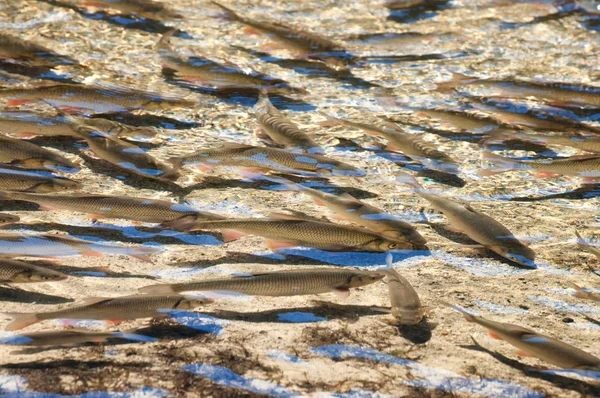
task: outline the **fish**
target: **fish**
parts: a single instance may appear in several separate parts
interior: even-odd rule
[[[600,261],[600,249],[587,243],[580,235],[576,230],[575,234],[578,239],[577,240],[577,244],[579,248],[592,254]]]
[[[596,155],[584,155],[565,158],[531,161],[517,160],[497,155],[489,151],[483,151],[482,153],[485,160],[494,166],[491,168],[483,168],[477,171],[479,176],[488,176],[507,172],[515,170],[535,171],[536,177],[544,178],[559,175],[571,176],[584,178],[585,180],[596,181],[600,178],[600,156]]]
[[[383,279],[384,274],[376,271],[364,271],[352,269],[326,268],[317,268],[299,269],[260,273],[256,273],[228,278],[212,279],[182,283],[153,285],[140,288],[139,292],[154,294],[170,294],[189,291],[219,291],[232,292],[255,296],[264,296],[275,297],[320,294],[333,292],[342,297],[347,297],[350,293],[349,289],[368,285]]]
[[[166,19],[179,19],[183,18],[183,15],[167,7],[165,3],[149,0],[92,0],[83,2],[85,6],[112,10],[116,10],[125,15],[134,15],[142,18],[157,19],[163,20]]]
[[[108,332],[70,329],[68,330],[57,330],[28,333],[0,337],[0,344],[7,345],[21,345],[38,347],[51,346],[72,346],[78,344],[92,342],[99,343],[111,339],[123,339],[138,342],[152,342],[157,341],[155,338],[147,336],[132,333],[114,332]]]
[[[61,195],[49,195],[15,192],[0,192],[0,200],[16,200],[36,203],[44,210],[65,210],[90,214],[94,219],[105,218],[119,218],[150,223],[161,223],[178,219],[184,217],[188,220],[220,220],[222,217],[212,213],[199,211],[191,205],[174,203],[169,201],[125,196],[97,195],[91,194]]]
[[[386,280],[388,287],[391,304],[391,314],[398,320],[400,324],[409,325],[414,325],[420,322],[424,315],[424,311],[417,293],[408,280],[401,275],[396,271],[392,269],[388,269],[383,271],[386,275]]]
[[[44,193],[60,192],[72,190],[78,190],[82,188],[82,184],[73,180],[58,176],[43,174],[6,165],[0,165],[0,190],[11,191],[18,191]]]
[[[498,122],[488,117],[484,117],[470,113],[458,110],[431,108],[423,108],[415,111],[414,115],[427,120],[432,127],[472,134],[477,133],[484,134],[500,128],[500,126]]]
[[[283,214],[273,213],[270,218],[258,219],[231,219],[218,221],[196,222],[191,229],[196,230],[220,230],[225,242],[232,241],[247,235],[257,235],[267,239],[267,246],[274,250],[287,247],[306,246],[328,251],[358,251],[385,252],[395,249],[412,249],[412,245],[407,243],[401,243],[389,238],[362,228],[358,228],[325,222],[314,221]],[[162,224],[166,227],[171,227],[177,229],[179,225],[185,225],[185,218]]]
[[[360,129],[371,135],[380,136],[388,140],[388,144],[386,150],[401,152],[407,156],[413,158],[429,168],[440,171],[451,173],[455,173],[459,171],[458,163],[445,153],[436,149],[435,144],[421,139],[416,135],[410,134],[403,131],[391,123],[386,123],[383,127],[342,119],[335,118],[328,115],[324,115],[328,119],[320,124],[325,126],[335,124]]]
[[[262,91],[258,101],[254,108],[255,116],[259,124],[261,130],[265,133],[276,143],[284,147],[293,149],[297,148],[313,154],[324,154],[324,150],[306,133],[303,131],[293,122],[284,115],[276,108],[271,103],[266,92]]]
[[[554,134],[546,132],[542,133],[523,131],[507,131],[503,130],[490,134],[490,138],[486,140],[486,144],[498,140],[509,140],[518,139],[548,145],[564,146],[573,148],[590,153],[600,154],[600,137],[596,135],[582,134],[578,133]]]
[[[77,305],[54,311],[38,313],[3,313],[14,319],[4,330],[9,331],[19,330],[44,320],[61,319],[82,319],[107,320],[116,323],[123,321],[142,318],[164,318],[169,316],[164,310],[190,310],[214,302],[212,299],[200,298],[178,295],[137,295],[112,298],[92,297],[84,300],[84,305]]]
[[[95,155],[104,160],[119,168],[143,177],[165,181],[174,181],[178,179],[179,175],[171,166],[162,162],[147,154],[144,150],[133,144],[125,141],[113,136],[107,135],[100,131],[94,126],[83,123],[71,118],[72,122],[72,127],[86,142]]]
[[[404,173],[398,177],[398,181],[405,183],[415,188],[415,193],[420,197],[426,200],[437,210],[443,213],[451,223],[445,228],[450,231],[462,233],[488,249],[493,251],[501,256],[518,264],[532,268],[536,268],[535,263],[535,252],[516,238],[511,231],[493,218],[474,209],[469,203],[452,199],[444,195],[426,193],[418,182],[410,175]]]
[[[192,154],[180,157],[174,157],[169,160],[173,165],[175,170],[179,170],[183,165],[192,165],[202,171],[207,171],[218,166],[231,166],[237,168],[241,172],[245,172],[249,174],[261,174],[271,171],[281,172],[307,176],[318,176],[322,177],[339,176],[349,176],[360,177],[366,175],[365,171],[339,161],[318,154],[296,154],[286,150],[266,147],[260,147],[235,143],[225,143],[221,147],[202,149]]]
[[[0,225],[15,223],[20,221],[20,217],[16,215],[8,214],[4,213],[0,213]]]
[[[0,257],[0,283],[28,283],[61,281],[69,278],[64,274],[47,268],[36,266],[22,261],[4,257]]]
[[[52,67],[60,65],[80,65],[77,61],[70,57],[59,54],[52,50],[33,42],[25,40],[11,34],[4,32],[0,32],[0,59],[7,59],[18,62],[23,62],[27,65],[32,66],[41,66]]]
[[[286,26],[284,24],[253,20],[253,19],[242,16],[231,9],[215,1],[210,1],[216,6],[223,10],[229,19],[248,26],[254,31],[257,31],[265,35],[289,51],[293,53],[295,57],[317,59],[333,64],[337,66],[344,67],[354,62],[353,56],[347,52],[344,47],[324,37],[298,29]]]
[[[584,108],[590,108],[595,109],[600,107],[600,87],[551,82],[541,82],[517,80],[482,79],[474,77],[453,73],[452,77],[449,81],[438,84],[437,91],[444,92],[455,89],[461,86],[468,86],[478,88],[486,89],[486,97],[519,98],[533,97],[550,104],[563,107]]]
[[[520,350],[515,353],[521,356],[533,356],[560,368],[571,369],[600,370],[600,358],[594,356],[571,345],[554,338],[514,324],[497,322],[478,316],[470,314],[461,308],[445,303],[444,304],[457,311],[461,312],[467,321],[475,323],[488,329],[490,336],[495,339],[504,340]]]
[[[168,97],[153,93],[129,88],[108,86],[61,83],[24,88],[6,88],[0,90],[0,98],[7,99],[6,106],[15,106],[28,103],[45,102],[56,108],[64,107],[93,113],[122,112],[139,109],[152,110],[169,109],[175,107],[192,108],[196,106],[196,102],[179,97]]]
[[[157,46],[162,62],[162,66],[168,70],[175,71],[177,76],[175,81],[211,88],[221,92],[227,92],[248,91],[257,93],[263,90],[273,93],[282,94],[307,94],[306,90],[293,87],[286,81],[269,76],[253,70],[246,71],[230,63],[219,63],[204,57],[195,56],[184,59],[177,55],[169,43],[169,39],[175,31],[171,30],[163,35]]]
[[[0,163],[10,164],[28,169],[49,169],[61,171],[73,171],[80,170],[80,167],[66,158],[56,153],[29,142],[5,136],[0,134]]]
[[[579,298],[590,300],[595,302],[600,303],[600,294],[598,293],[591,292],[586,289],[583,288],[574,283],[570,283],[571,287],[576,290],[576,293],[572,296]]]
[[[375,207],[360,201],[348,194],[334,195],[298,184],[282,180],[286,189],[290,190],[299,191],[311,197],[317,206],[326,206],[335,213],[337,218],[350,221],[362,226],[372,231],[399,242],[407,242],[411,244],[414,249],[422,248],[427,242],[412,225],[399,219],[399,218],[383,211]]]
[[[96,131],[108,136],[122,139],[135,140],[144,140],[155,137],[158,133],[158,129],[150,126],[132,126],[115,121],[101,118],[86,118],[70,115],[65,118],[71,129],[72,132],[73,130],[72,126],[83,126],[88,129]]]
[[[0,255],[21,256],[44,257],[79,256],[102,257],[103,254],[127,255],[146,262],[151,262],[150,255],[155,254],[161,250],[153,247],[134,247],[120,246],[101,243],[74,238],[66,235],[46,233],[47,234],[28,234],[20,232],[10,232],[0,231]]]
[[[61,115],[48,115],[31,112],[4,110],[0,112],[0,131],[6,134],[23,138],[28,138],[32,136],[69,136],[75,138],[80,138],[80,135],[73,131],[67,118]],[[114,121],[99,118],[87,119],[70,116],[74,119],[95,127],[104,133],[122,138],[133,139],[140,137],[154,137],[157,133],[157,129],[150,127],[138,127],[130,126]]]

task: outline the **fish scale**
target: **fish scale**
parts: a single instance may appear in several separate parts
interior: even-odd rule
[[[0,166],[0,190],[17,191],[44,192],[52,192],[81,189],[82,185],[72,180],[66,178],[49,176],[7,166]]]
[[[29,142],[0,135],[0,163],[15,163],[27,168],[32,168],[37,169],[52,166],[60,166],[73,169],[78,169],[78,167],[67,159],[51,151]]]
[[[281,149],[265,147],[258,147],[241,144],[227,144],[219,148],[203,149],[190,155],[170,159],[177,168],[182,164],[199,163],[209,166],[218,166],[216,165],[258,168],[294,173],[314,173],[326,175],[336,174],[353,175],[360,175],[364,173],[349,165],[321,155],[309,154],[297,154]]]
[[[38,282],[56,280],[61,280],[66,278],[66,275],[49,269],[32,265],[22,261],[5,258],[0,258],[0,283],[15,283]],[[39,279],[33,278],[34,275],[38,275]],[[19,278],[22,274],[23,278]]]
[[[153,289],[168,289],[173,292],[196,291],[228,291],[257,296],[284,296],[318,294],[339,290],[344,291],[349,288],[363,286],[377,281],[383,278],[383,274],[375,272],[352,270],[330,269],[302,269],[304,270],[282,271],[223,279],[209,280],[168,285],[159,285],[143,288],[139,291],[154,293]]]
[[[99,195],[91,195],[87,194],[70,196],[66,195],[45,195],[15,192],[0,192],[0,200],[4,199],[28,201],[48,207],[81,212],[96,215],[101,215],[110,218],[122,218],[151,223],[158,223],[178,219],[185,216],[195,216],[199,219],[210,220],[223,219],[218,215],[206,212],[201,212],[188,205],[159,200],[140,198]]]
[[[243,220],[226,220],[220,221],[198,222],[194,225],[194,229],[212,229],[223,230],[229,229],[239,231],[244,233],[258,235],[274,241],[281,241],[305,244],[309,246],[326,250],[342,250],[359,251],[364,250],[381,252],[397,248],[412,249],[412,244],[401,244],[376,233],[364,229],[329,223],[313,221],[292,219],[277,220],[267,219],[263,220],[255,219],[245,219]]]

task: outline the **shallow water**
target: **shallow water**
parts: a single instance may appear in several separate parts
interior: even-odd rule
[[[347,70],[330,64],[294,58],[288,50],[270,47],[268,37],[245,32],[242,24],[224,20],[220,10],[205,0],[162,1],[184,17],[133,16],[74,0],[0,0],[0,29],[74,58],[83,66],[71,65],[43,68],[0,61],[0,86],[9,88],[63,82],[135,88],[191,100],[195,106],[99,115],[88,109],[84,114],[160,129],[157,138],[136,142],[140,150],[162,161],[227,142],[264,146],[254,131],[256,93],[222,92],[177,81],[162,70],[162,61],[156,47],[162,33],[177,29],[170,43],[179,55],[202,57],[283,79],[307,94],[271,95],[271,101],[325,149],[326,155],[365,171],[365,177],[289,178],[331,193],[348,193],[415,226],[428,242],[429,250],[395,251],[392,265],[411,282],[430,311],[426,321],[414,327],[388,325],[390,316],[373,311],[371,306],[390,306],[385,284],[379,283],[354,290],[348,300],[324,294],[331,306],[316,305],[312,297],[221,298],[203,314],[190,311],[169,311],[170,320],[137,320],[118,326],[80,322],[75,326],[141,330],[160,340],[155,343],[106,344],[109,351],[95,345],[51,349],[28,355],[8,355],[12,349],[0,346],[0,394],[11,396],[28,391],[31,396],[154,396],[262,394],[274,396],[428,396],[434,388],[442,394],[522,397],[600,395],[600,389],[584,379],[574,379],[569,371],[534,374],[523,369],[548,365],[535,359],[517,357],[507,343],[492,341],[482,329],[440,305],[442,299],[490,319],[522,325],[563,340],[598,356],[600,306],[574,298],[567,281],[594,290],[600,280],[588,268],[598,268],[596,258],[576,247],[575,229],[594,244],[599,239],[597,213],[600,208],[598,183],[571,176],[538,177],[526,169],[483,177],[477,173],[486,166],[481,147],[519,160],[550,159],[585,154],[571,147],[518,141],[486,143],[488,136],[501,125],[474,99],[496,95],[499,89],[467,84],[446,92],[436,91],[456,73],[491,79],[512,79],[598,86],[600,54],[598,1],[556,4],[551,1],[454,0],[390,11],[381,2],[359,1],[224,2],[246,16],[283,22],[341,42],[359,61]],[[270,251],[260,237],[247,237],[225,244],[217,233],[186,233],[123,220],[90,221],[85,214],[59,210],[39,211],[23,202],[0,202],[0,209],[21,216],[20,224],[1,228],[36,233],[59,232],[90,240],[92,249],[104,249],[110,258],[66,257],[53,265],[73,277],[63,282],[0,287],[1,311],[32,312],[51,310],[54,304],[88,297],[130,295],[148,284],[322,265],[385,268],[387,254],[325,251],[302,247]],[[82,172],[62,174],[84,184],[83,192],[142,197],[189,203],[201,210],[233,217],[264,217],[274,212],[290,210],[318,218],[333,215],[270,177],[240,176],[235,169],[218,167],[203,173],[186,166],[176,183],[137,176],[101,160],[83,143],[68,137],[36,137],[31,142],[63,152],[69,159],[81,162]],[[497,220],[536,251],[536,270],[518,266],[487,250],[469,247],[475,243],[463,235],[446,231],[447,219],[398,178],[402,171],[415,176],[426,191],[472,202],[474,207]],[[436,163],[385,150],[386,140],[353,128],[320,126],[325,114],[364,123],[381,123],[382,118],[398,122],[403,130],[456,160],[460,169],[456,175],[433,170]],[[509,100],[500,109],[581,123],[578,129],[600,129],[600,108],[548,104],[529,93]],[[419,113],[420,109],[462,110],[481,118],[475,121],[433,120]],[[157,249],[150,264],[126,257],[141,245]],[[46,102],[17,106],[18,112],[55,112]],[[50,245],[24,253],[39,256],[57,254]],[[60,322],[31,326],[32,331],[65,326]],[[472,348],[470,336],[474,336],[484,349]],[[19,249],[0,245],[0,255]],[[79,251],[70,248],[61,255],[76,256]],[[59,102],[77,105],[70,97]]]

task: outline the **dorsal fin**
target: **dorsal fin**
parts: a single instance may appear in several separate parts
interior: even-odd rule
[[[284,213],[273,212],[268,214],[268,217],[274,220],[284,220],[305,221],[316,221],[314,220],[309,220],[299,217],[295,215]]]
[[[360,201],[351,195],[347,193],[343,193],[338,196],[340,197],[347,200],[355,202],[360,203]]]
[[[254,148],[254,146],[246,144],[230,142],[226,142],[221,145],[221,148],[236,149],[245,149]]]
[[[83,303],[87,305],[90,305],[102,302],[103,301],[109,300],[112,298],[102,297],[89,297],[83,299]]]

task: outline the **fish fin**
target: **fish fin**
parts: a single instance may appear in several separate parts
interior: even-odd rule
[[[221,148],[234,149],[245,149],[254,148],[254,146],[246,144],[237,143],[233,142],[226,142],[221,145]]]
[[[118,332],[113,332],[112,335],[113,336],[117,338],[120,338],[132,341],[145,342],[153,342],[157,341],[157,339],[152,337],[139,334],[132,333]]]
[[[463,230],[462,230],[456,226],[455,226],[451,224],[444,226],[444,230],[445,229],[450,232],[460,233],[464,233]]]
[[[172,285],[168,284],[155,284],[157,285],[152,285],[143,287],[138,289],[139,292],[149,294],[164,295],[176,293]]]
[[[273,212],[268,214],[268,217],[274,220],[287,220],[302,221],[306,221],[308,220],[302,218],[295,215],[285,213]]]
[[[360,202],[360,201],[351,195],[347,193],[343,193],[338,196],[347,200],[356,202]]]
[[[124,322],[126,320],[122,319],[111,319],[106,321],[108,325],[118,325]]]
[[[81,253],[82,256],[89,257],[103,257],[103,255],[104,254],[93,251],[88,251]]]
[[[576,293],[573,294],[573,297],[582,298],[582,299],[586,299],[589,297],[588,296],[585,290],[581,287],[574,283],[569,283],[569,284],[572,288],[576,290]]]
[[[546,172],[540,171],[536,171],[533,175],[537,178],[548,178],[556,176],[560,174]]]
[[[210,2],[224,11],[226,15],[226,17],[232,20],[238,20],[242,19],[238,16],[238,14],[234,12],[234,11],[227,7],[222,5],[219,3],[215,1],[212,1]]]
[[[313,198],[313,202],[318,206],[322,207],[326,206],[325,202],[322,201],[322,200],[315,198]]]
[[[243,176],[247,178],[257,178],[270,171],[269,169],[258,167],[236,167],[236,172],[242,176]]]
[[[345,298],[349,297],[350,293],[350,290],[347,288],[335,288],[333,291],[336,295],[342,298]]]
[[[243,237],[247,235],[247,234],[236,230],[230,229],[222,229],[221,232],[223,237],[223,241],[225,242],[229,242],[234,241]]]
[[[499,335],[494,332],[490,330],[488,330],[488,334],[489,334],[491,338],[498,340],[503,340],[503,338],[499,336]]]
[[[10,317],[14,320],[6,326],[5,331],[12,331],[22,329],[26,327],[34,324],[38,322],[37,315],[34,313],[2,313],[5,315]]]
[[[459,86],[472,83],[481,80],[481,79],[454,72],[451,72],[451,76],[450,80],[438,83],[435,83],[437,87],[435,91],[445,93],[456,90],[456,87]]]
[[[181,157],[173,157],[169,159],[168,158],[168,162],[172,164],[174,169],[174,170],[178,170],[183,167],[183,158]]]
[[[103,297],[88,297],[83,299],[83,303],[87,305],[90,305],[99,303],[104,301],[111,300],[111,298]]]
[[[522,350],[518,350],[514,352],[516,355],[526,357],[533,357],[533,355],[529,353]]]
[[[333,214],[335,215],[331,216],[332,219],[340,221],[345,221],[349,220],[349,218],[344,216],[340,214]]]
[[[53,207],[49,205],[40,205],[42,204],[38,205],[40,209],[45,211],[60,210],[59,208]]]
[[[490,151],[485,151],[485,149],[482,153],[483,159],[492,164],[492,168],[483,168],[477,171],[477,175],[482,176],[488,176],[503,173],[518,168],[518,166],[521,162],[517,160],[510,159],[496,154]]]
[[[245,34],[250,35],[259,35],[260,33],[259,31],[254,28],[250,27],[246,27],[243,31]]]
[[[469,313],[465,310],[457,306],[455,306],[449,303],[444,301],[440,301],[440,303],[463,314],[464,318],[469,322],[474,322],[475,318],[475,316]]]
[[[23,132],[15,134],[16,137],[26,139],[32,138],[37,136],[38,135],[30,132]]]
[[[12,99],[11,100],[7,100],[6,105],[7,107],[11,107],[18,106],[30,103],[32,102],[28,100]]]
[[[138,259],[141,261],[149,263],[152,263],[152,261],[149,254],[129,254],[130,257],[133,257]]]
[[[279,249],[293,247],[298,246],[298,244],[296,243],[285,241],[281,241],[277,240],[267,239],[266,242],[267,247],[272,250],[277,250]]]
[[[375,306],[372,306],[368,309],[375,311],[385,313],[390,313],[392,312],[391,308]]]

